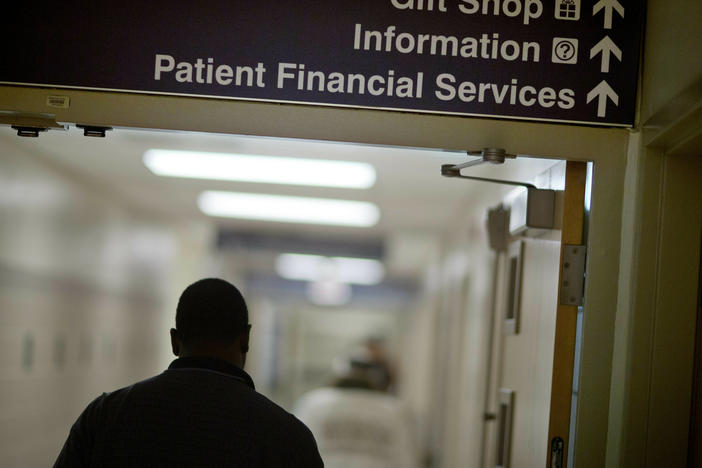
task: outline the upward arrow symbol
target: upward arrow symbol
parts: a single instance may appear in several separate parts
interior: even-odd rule
[[[607,36],[606,36],[592,48],[590,52],[590,59],[594,58],[598,53],[602,53],[601,73],[609,73],[610,54],[613,54],[620,62],[622,59],[622,52],[612,40]]]
[[[595,16],[600,10],[604,9],[604,29],[612,29],[613,11],[616,11],[623,19],[625,10],[623,6],[616,0],[601,0],[593,6],[593,16]]]
[[[597,117],[606,117],[606,110],[607,98],[609,97],[618,108],[619,98],[615,91],[610,86],[604,79],[592,90],[587,95],[587,103],[589,103],[596,98],[598,98],[598,106]]]

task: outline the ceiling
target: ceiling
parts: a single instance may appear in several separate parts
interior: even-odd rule
[[[133,209],[166,219],[209,221],[231,232],[242,232],[281,237],[309,236],[333,239],[390,243],[390,250],[403,249],[398,258],[417,258],[416,265],[405,266],[405,271],[423,267],[421,256],[417,257],[416,251],[425,248],[445,233],[461,225],[481,201],[490,200],[496,204],[509,187],[488,183],[442,178],[439,167],[446,163],[460,163],[469,160],[465,154],[432,149],[368,146],[353,144],[203,133],[142,130],[119,128],[109,131],[105,139],[84,137],[81,130],[73,127],[66,131],[49,131],[36,138],[18,138],[10,127],[0,127],[0,137],[70,174],[108,193]],[[159,177],[151,173],[142,162],[143,153],[150,148],[173,149],[359,161],[371,163],[377,170],[377,182],[368,190],[311,187]],[[378,224],[370,228],[331,227],[299,224],[209,218],[198,210],[196,202],[198,194],[207,189],[371,201],[379,207],[381,215]],[[498,166],[485,164],[464,171],[476,176],[528,181],[554,164],[553,160],[520,157]]]

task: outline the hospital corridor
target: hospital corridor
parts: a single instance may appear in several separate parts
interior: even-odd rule
[[[159,422],[164,432],[132,426],[114,448],[138,440],[151,466],[194,466],[158,459],[159,442],[174,454],[186,453],[199,466],[219,466],[199,441],[233,440],[222,452],[232,466],[322,466],[302,459],[305,439],[327,468],[702,468],[702,57],[699,52],[702,5],[699,1],[547,0],[391,0],[168,3],[160,0],[114,7],[84,1],[60,9],[47,3],[11,5],[1,34],[7,46],[0,69],[0,467],[77,466],[66,458],[79,432],[90,442],[83,466],[96,466],[100,449],[118,466],[144,466],[137,461],[120,463],[98,438],[110,433],[84,427],[116,389],[137,395],[135,382],[202,371],[160,403],[177,405]],[[228,325],[196,325],[236,311],[219,296],[185,303],[196,286],[239,291],[245,303],[234,352],[209,336],[230,336]],[[235,390],[217,408],[193,395],[219,379]],[[259,403],[241,403],[245,417],[218,424],[245,393]],[[176,424],[184,418],[202,430],[181,440]],[[264,425],[273,410],[292,426]],[[295,457],[274,462],[285,444]]]

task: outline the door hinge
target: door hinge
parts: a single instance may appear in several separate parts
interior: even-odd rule
[[[586,249],[585,245],[571,245],[565,244],[562,258],[560,304],[563,305],[573,305],[578,306],[582,305],[583,301],[585,277]]]

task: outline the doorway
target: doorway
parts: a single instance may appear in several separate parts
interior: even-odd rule
[[[198,181],[157,178],[143,164],[143,154],[151,148],[230,152],[234,148],[255,153],[253,137],[143,131],[115,128],[104,140],[86,139],[72,128],[66,133],[46,133],[37,140],[20,140],[8,129],[1,129],[2,163],[13,177],[2,187],[18,189],[3,201],[14,204],[3,227],[3,260],[12,260],[20,271],[3,276],[15,283],[40,285],[58,300],[35,305],[53,320],[43,322],[27,314],[20,324],[30,330],[40,351],[42,378],[59,378],[62,371],[81,372],[84,387],[70,389],[73,381],[63,378],[62,392],[72,394],[71,404],[59,405],[44,397],[54,422],[41,436],[33,457],[47,456],[64,435],[65,422],[107,381],[98,375],[103,365],[112,370],[110,385],[124,384],[155,371],[165,357],[151,336],[170,326],[176,293],[196,274],[223,272],[248,284],[258,316],[256,341],[262,356],[277,356],[270,365],[255,366],[259,386],[287,405],[311,385],[320,385],[329,369],[331,352],[347,346],[347,336],[380,330],[410,328],[409,317],[421,313],[421,321],[432,321],[431,311],[418,302],[409,301],[423,285],[420,273],[438,264],[438,285],[457,297],[445,304],[448,338],[441,353],[422,357],[421,363],[408,361],[407,381],[425,386],[412,387],[407,396],[425,422],[433,410],[425,374],[441,361],[448,366],[441,380],[446,393],[446,432],[454,460],[469,460],[476,452],[463,452],[462,431],[470,425],[466,405],[482,403],[481,393],[460,393],[471,375],[464,365],[472,347],[485,345],[473,339],[483,334],[485,324],[473,319],[485,316],[490,285],[492,258],[487,246],[482,218],[487,208],[502,199],[510,188],[468,184],[440,177],[440,164],[466,161],[464,152],[303,141],[275,138],[262,139],[268,148],[306,146],[304,152],[319,159],[330,158],[330,147],[352,160],[370,151],[382,179],[395,178],[390,186],[379,185],[359,199],[370,202],[375,195],[388,201],[381,211],[386,217],[374,230],[346,232],[334,227],[305,230],[295,226],[285,232],[258,222],[223,220],[213,228],[194,202],[202,187]],[[355,292],[363,301],[344,306],[305,305],[302,311],[289,296],[269,297],[253,293],[257,287],[271,291],[276,283],[262,271],[276,263],[275,248],[334,247],[342,239],[361,256],[386,256],[388,288],[382,297],[393,299],[378,306],[376,289],[362,284]],[[478,175],[532,181],[558,161],[524,157],[505,165],[475,168]],[[395,331],[387,335],[390,343],[402,358],[415,350],[410,338]],[[27,393],[34,375],[17,375],[16,387]],[[28,248],[43,252],[44,265],[33,264]],[[355,198],[358,193],[334,189],[336,198]],[[231,190],[230,182],[214,181],[212,189]],[[123,314],[122,299],[128,303],[133,314]],[[350,316],[362,317],[366,327],[349,320]],[[379,236],[387,236],[384,247],[376,248]],[[458,246],[472,245],[471,258]],[[12,414],[19,419],[24,409],[19,404]],[[279,339],[289,325],[291,339]],[[69,293],[60,288],[65,282],[73,287]],[[427,337],[418,328],[417,343]],[[15,444],[18,450],[29,450],[27,445]],[[37,197],[26,201],[20,192]],[[14,293],[4,299],[21,301]],[[129,366],[138,361],[141,367],[135,370]],[[484,388],[477,382],[471,391]],[[65,329],[78,326],[76,334]],[[315,339],[320,346],[307,346]],[[138,294],[151,291],[146,299]],[[90,274],[102,270],[106,276]]]

